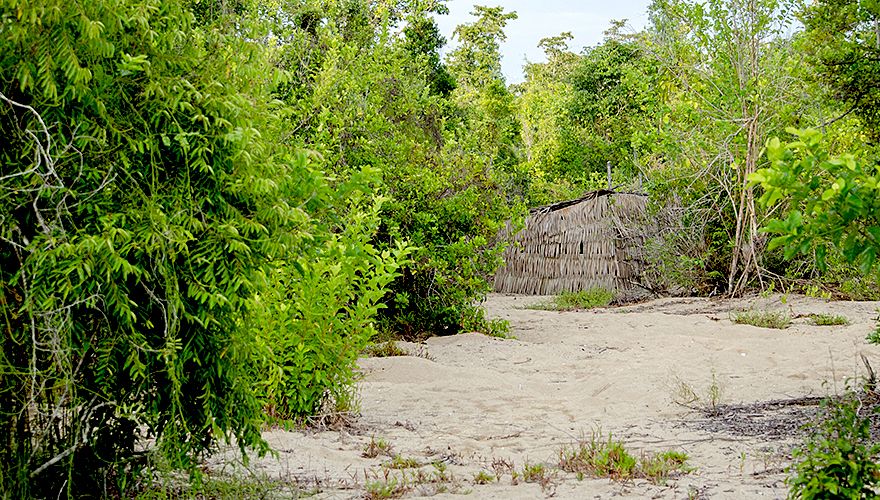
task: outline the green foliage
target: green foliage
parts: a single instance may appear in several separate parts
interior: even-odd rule
[[[515,12],[504,12],[503,6],[491,7],[476,5],[471,14],[477,17],[476,22],[460,25],[456,28],[454,34],[460,43],[458,47],[450,54],[448,60],[451,73],[457,78],[460,90],[471,92],[489,87],[495,82],[503,79],[500,61],[500,43],[507,39],[503,30],[508,22],[518,17]]]
[[[395,455],[391,460],[383,465],[383,467],[391,469],[403,469],[418,468],[423,465],[417,460],[413,458],[405,458],[400,455]]]
[[[878,323],[872,332],[869,333],[866,338],[867,342],[873,344],[880,344],[880,321]]]
[[[798,254],[812,255],[823,272],[827,267],[827,256],[838,248],[846,260],[859,266],[863,274],[876,273],[880,246],[880,167],[859,161],[851,155],[829,156],[821,132],[812,129],[798,131],[790,128],[789,132],[797,136],[798,140],[785,144],[774,138],[767,143],[767,153],[771,165],[750,176],[751,182],[759,185],[765,190],[759,201],[767,207],[781,200],[787,200],[787,209],[784,218],[769,219],[763,230],[776,235],[770,243],[770,248],[783,247],[785,258],[789,259]]]
[[[292,146],[317,149],[339,184],[367,167],[379,174],[375,191],[384,196],[378,231],[371,242],[378,250],[393,249],[398,240],[408,241],[416,249],[391,285],[381,313],[382,328],[409,337],[430,334],[451,334],[466,329],[486,329],[485,319],[476,305],[489,290],[488,279],[500,262],[501,243],[496,236],[504,223],[515,211],[505,195],[503,166],[512,149],[504,143],[516,121],[501,119],[510,112],[511,100],[503,85],[463,90],[461,82],[447,100],[438,52],[442,42],[425,10],[414,4],[396,15],[409,20],[402,37],[390,36],[397,20],[383,14],[381,6],[356,1],[365,21],[356,24],[345,21],[354,14],[339,4],[313,11],[307,5],[289,14],[294,20],[308,12],[318,17],[308,30],[291,21],[283,37],[289,42],[280,49],[279,64],[294,76],[280,97],[297,112],[284,117]],[[459,99],[454,96],[473,93],[474,99]]]
[[[411,252],[411,248],[401,245],[392,250],[378,250],[370,242],[379,223],[380,200],[371,201],[366,193],[344,188],[349,204],[344,227],[315,232],[322,239],[293,259],[277,262],[269,277],[271,286],[255,300],[252,321],[254,336],[267,355],[257,369],[256,378],[260,380],[261,394],[273,417],[287,420],[309,416],[321,411],[329,401],[338,412],[352,410],[351,389],[354,382],[355,362],[375,333],[373,322],[391,283]]]
[[[399,481],[393,478],[385,480],[378,480],[367,483],[364,498],[371,500],[378,500],[396,498],[403,496],[410,488],[405,481]]]
[[[657,454],[643,456],[640,460],[640,467],[643,473],[650,482],[657,484],[663,484],[670,476],[680,472],[687,472],[691,469],[687,466],[688,455],[684,452],[672,450],[668,450]]]
[[[496,477],[489,473],[482,470],[475,474],[473,480],[474,484],[479,484],[481,485],[488,484],[495,481]]]
[[[682,0],[657,0],[650,8],[652,22],[646,49],[657,57],[659,87],[663,101],[655,118],[656,131],[646,127],[641,135],[642,143],[650,146],[646,160],[657,165],[649,177],[649,191],[657,201],[684,207],[686,211],[682,219],[699,228],[694,233],[702,239],[707,253],[687,256],[703,260],[709,274],[721,273],[727,279],[721,288],[735,294],[746,288],[763,267],[764,248],[758,230],[762,214],[754,202],[755,195],[746,178],[761,166],[761,147],[767,135],[788,125],[790,103],[801,102],[799,80],[792,73],[798,62],[785,36],[793,19],[791,2],[774,0],[751,2],[716,0],[701,2]],[[810,106],[805,102],[796,109],[801,113]]]
[[[656,112],[659,102],[657,89],[653,84],[657,82],[657,63],[647,57],[637,40],[630,40],[620,36],[610,36],[603,44],[587,49],[571,73],[572,97],[568,110],[578,125],[580,144],[585,156],[580,166],[588,171],[604,172],[609,161],[613,166],[616,185],[639,176],[640,167],[638,163],[640,130],[644,127],[646,119]]]
[[[260,436],[261,404],[252,388],[253,337],[240,326],[263,282],[261,276],[266,260],[293,252],[309,235],[302,231],[307,216],[301,207],[311,186],[322,183],[305,166],[305,160],[275,148],[273,103],[268,95],[281,76],[267,69],[268,52],[255,41],[264,33],[249,17],[232,14],[210,19],[197,18],[182,2],[172,1],[8,1],[2,10],[0,104],[0,215],[0,315],[3,319],[0,397],[0,490],[13,497],[76,496],[81,492],[119,491],[140,467],[135,445],[149,434],[175,466],[189,466],[219,439],[233,439],[241,447],[267,448]]]
[[[747,310],[733,313],[732,318],[733,322],[737,324],[744,324],[762,328],[779,329],[785,329],[791,324],[791,316],[787,313],[779,311],[769,311]]]
[[[823,411],[820,422],[813,429],[802,446],[792,453],[796,461],[789,469],[792,474],[787,481],[790,488],[790,498],[809,499],[842,498],[851,499],[876,498],[880,482],[880,445],[871,440],[871,419],[867,412],[877,411],[874,406],[864,404],[854,392],[848,392],[841,399],[827,399],[822,403]]]
[[[266,452],[260,432],[266,406],[284,419],[317,411],[329,400],[350,405],[353,361],[373,332],[373,320],[390,285],[412,250],[392,236],[375,245],[382,206],[374,194],[375,169],[353,168],[344,179],[328,179],[315,169],[314,156],[297,153],[297,144],[285,143],[287,121],[299,111],[274,98],[290,91],[297,75],[273,70],[280,53],[261,42],[284,32],[246,2],[227,5],[169,0],[67,2],[12,2],[2,9],[0,104],[0,250],[0,315],[3,319],[0,394],[0,495],[19,498],[77,496],[84,492],[123,495],[146,462],[137,449],[149,436],[168,467],[189,469],[221,439]],[[296,24],[310,30],[310,12],[301,10]]]
[[[880,19],[880,7],[873,1],[839,0],[821,0],[808,4],[801,15],[805,28],[805,51],[815,71],[815,77],[827,86],[835,99],[847,109],[844,113],[854,112],[865,124],[865,131],[875,140],[880,134],[880,51],[880,32],[877,24]]]

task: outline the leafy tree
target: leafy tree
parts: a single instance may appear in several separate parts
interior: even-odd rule
[[[424,63],[435,60],[440,41],[430,24],[420,24],[434,5],[415,3],[398,12],[398,18],[414,20],[400,29],[392,16],[381,16],[378,7],[370,7],[369,24],[360,26],[365,32],[357,38],[373,40],[371,44],[349,43],[340,31],[335,17],[348,15],[331,5],[319,11],[321,19],[313,33],[297,27],[295,23],[281,23],[295,28],[283,35],[287,42],[279,56],[279,64],[295,76],[282,96],[296,112],[287,119],[289,145],[313,149],[323,158],[339,184],[366,169],[377,172],[379,179],[374,192],[387,198],[381,209],[379,231],[372,243],[380,250],[394,249],[397,240],[406,240],[418,248],[391,287],[393,294],[386,299],[381,314],[385,327],[408,336],[429,333],[455,333],[463,329],[479,329],[487,326],[476,304],[489,289],[488,279],[498,263],[500,249],[496,234],[511,212],[492,162],[503,156],[498,141],[483,141],[479,138],[501,133],[478,128],[482,122],[470,121],[467,106],[446,98],[438,85],[438,66]],[[503,113],[512,104],[503,86],[486,95],[502,94],[487,101]],[[307,4],[291,15],[299,16],[309,8]]]
[[[460,89],[466,93],[472,93],[484,88],[497,81],[503,81],[500,59],[500,43],[507,39],[504,30],[508,22],[519,18],[515,12],[505,13],[503,7],[489,7],[476,5],[471,13],[477,20],[472,23],[460,25],[454,30],[454,36],[460,41],[459,46],[448,56],[448,63],[452,74],[457,78]]]
[[[585,157],[588,153],[578,140],[576,125],[570,113],[570,104],[573,97],[571,82],[571,73],[578,60],[578,56],[568,50],[568,41],[572,39],[572,34],[567,32],[554,37],[543,38],[538,45],[544,49],[547,61],[543,63],[527,63],[524,68],[525,81],[515,87],[517,115],[520,125],[523,154],[523,163],[517,167],[521,188],[530,205],[534,206],[578,196],[585,190],[581,180],[585,174]]]
[[[509,21],[517,19],[516,12],[505,13],[503,7],[475,6],[472,15],[477,16],[477,21],[457,26],[454,33],[459,41],[458,47],[448,55],[447,62],[450,72],[456,79],[457,87],[452,97],[462,121],[456,129],[456,140],[468,153],[480,158],[486,169],[511,174],[519,161],[519,124],[516,118],[513,94],[506,86],[501,69],[500,43],[506,39],[504,29]],[[518,190],[511,186],[512,191]]]
[[[786,258],[791,258],[800,253],[814,256],[820,268],[825,269],[827,256],[838,248],[849,262],[858,264],[865,275],[870,274],[877,266],[880,253],[880,169],[876,164],[860,161],[851,155],[833,156],[829,154],[822,134],[813,129],[799,130],[789,129],[798,139],[789,143],[782,143],[776,137],[767,143],[767,155],[771,165],[752,174],[749,180],[765,189],[759,201],[765,206],[772,206],[780,200],[786,200],[788,204],[785,217],[769,219],[764,230],[777,235],[770,243],[770,247],[783,247]]]
[[[604,171],[608,162],[627,177],[636,177],[639,171],[638,160],[638,133],[656,112],[659,94],[654,84],[657,80],[655,62],[645,54],[637,39],[629,39],[617,35],[609,36],[603,44],[586,50],[572,74],[573,98],[570,111],[579,124],[581,141],[592,152],[585,160],[588,171]]]
[[[2,353],[0,357],[0,497],[119,496],[149,457],[136,449],[149,437],[168,464],[189,469],[221,439],[267,451],[259,432],[267,403],[285,417],[309,413],[350,387],[353,355],[370,335],[378,304],[409,250],[393,241],[385,251],[367,242],[376,232],[378,203],[369,188],[370,171],[357,171],[334,193],[310,156],[284,142],[285,122],[296,112],[272,97],[288,92],[298,94],[312,83],[291,86],[293,75],[271,70],[279,54],[270,41],[284,32],[249,2],[180,2],[173,0],[8,2],[0,12],[0,132],[6,140],[0,145],[0,302]],[[314,11],[301,10],[295,24],[314,40]],[[264,309],[275,313],[278,331],[254,327]],[[353,37],[358,12],[343,27]],[[279,355],[277,345],[290,346],[296,355]]]
[[[761,148],[768,134],[785,126],[781,103],[796,100],[799,87],[787,69],[796,61],[790,55],[791,45],[784,35],[790,20],[791,5],[775,0],[758,1],[716,0],[703,3],[662,0],[651,5],[652,25],[647,47],[659,64],[666,108],[659,117],[663,138],[655,141],[663,167],[652,175],[655,186],[668,191],[674,197],[690,199],[690,212],[703,211],[697,219],[709,222],[706,230],[712,255],[718,256],[712,266],[716,273],[726,275],[725,283],[718,283],[732,293],[743,291],[753,277],[762,278],[763,241],[758,233],[760,217],[748,176],[759,168]]]
[[[880,138],[880,5],[875,1],[833,0],[821,0],[810,4],[803,11],[802,17],[807,42],[804,46],[814,66],[818,70],[817,75],[831,89],[833,94],[846,108],[844,115],[853,112],[865,123],[873,140]]]
[[[422,57],[428,69],[427,80],[433,93],[448,98],[456,85],[454,79],[440,59],[439,51],[446,43],[446,39],[441,35],[434,19],[419,11],[410,17],[403,31],[405,38],[405,48],[414,58]],[[444,5],[436,9],[436,13],[447,14],[448,10]]]

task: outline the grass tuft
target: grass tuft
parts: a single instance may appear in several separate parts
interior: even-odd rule
[[[880,344],[880,324],[879,322],[874,331],[870,332],[866,337],[867,342],[871,344]]]
[[[399,455],[395,455],[390,462],[382,465],[385,467],[391,469],[407,469],[418,468],[424,465],[417,460],[413,458],[404,458]]]
[[[814,325],[819,326],[831,326],[848,325],[849,321],[846,317],[839,315],[825,314],[822,313],[818,314],[811,314],[810,317],[812,320]]]
[[[748,310],[739,312],[733,314],[732,321],[738,324],[745,324],[762,328],[779,329],[785,329],[791,324],[791,317],[788,313],[776,311],[764,311]]]
[[[593,288],[576,292],[563,292],[550,301],[545,303],[540,303],[527,306],[528,309],[541,310],[564,311],[568,311],[608,306],[614,300],[614,292],[603,288]]]
[[[575,473],[580,480],[586,475],[601,478],[607,477],[613,480],[621,481],[637,478],[642,478],[655,483],[661,483],[673,475],[690,471],[687,465],[687,454],[675,451],[667,451],[656,454],[646,454],[637,459],[629,453],[621,442],[613,440],[610,434],[607,439],[600,438],[598,433],[594,433],[590,440],[582,440],[572,447],[565,447],[559,451],[559,466],[563,471]]]
[[[371,344],[364,349],[362,354],[367,357],[385,357],[408,356],[409,352],[401,348],[392,340],[388,340],[384,342]]]
[[[485,471],[480,471],[475,474],[473,480],[474,484],[478,484],[482,485],[484,484],[488,484],[496,480],[495,476]]]
[[[365,458],[377,458],[379,455],[392,456],[392,447],[388,442],[381,438],[377,440],[375,438],[371,438],[370,442],[364,447],[361,456]]]
[[[379,500],[396,498],[400,498],[410,489],[405,482],[400,482],[393,478],[390,479],[373,481],[366,484],[366,489],[364,497],[368,500]]]

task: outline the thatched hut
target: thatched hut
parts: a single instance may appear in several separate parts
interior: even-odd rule
[[[644,238],[642,231],[629,231],[628,227],[644,219],[647,202],[647,195],[600,190],[589,193],[578,199],[553,204],[531,210],[525,222],[525,227],[514,236],[504,255],[505,265],[496,273],[494,284],[497,292],[539,295],[557,294],[564,291],[577,291],[597,287],[605,288],[623,294],[633,289],[644,266],[641,250]]]

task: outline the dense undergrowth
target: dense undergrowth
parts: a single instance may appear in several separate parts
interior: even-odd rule
[[[190,1],[186,0],[0,1],[0,311],[3,347],[0,370],[0,497],[123,496],[158,466],[198,474],[196,464],[221,441],[268,452],[260,433],[266,422],[299,421],[322,411],[355,412],[353,363],[374,336],[412,338],[474,330],[505,337],[506,324],[487,320],[481,307],[503,250],[506,223],[518,228],[527,207],[573,197],[605,185],[605,165],[612,162],[615,187],[649,192],[656,206],[645,226],[648,287],[659,292],[724,293],[780,282],[822,295],[877,298],[878,183],[873,59],[842,74],[836,57],[877,52],[840,34],[860,31],[877,14],[852,2],[835,11],[820,1],[803,12],[805,30],[791,33],[788,3],[655,1],[649,29],[634,35],[614,23],[602,43],[577,54],[569,50],[570,33],[541,40],[547,62],[526,64],[524,83],[508,86],[500,70],[500,44],[516,15],[499,7],[474,7],[475,20],[456,29],[457,46],[441,59],[444,43],[433,17],[446,11],[444,1],[290,0]],[[579,298],[571,306],[602,303],[606,298]],[[821,126],[825,132],[789,130],[785,127]],[[750,57],[727,58],[730,49]]]

